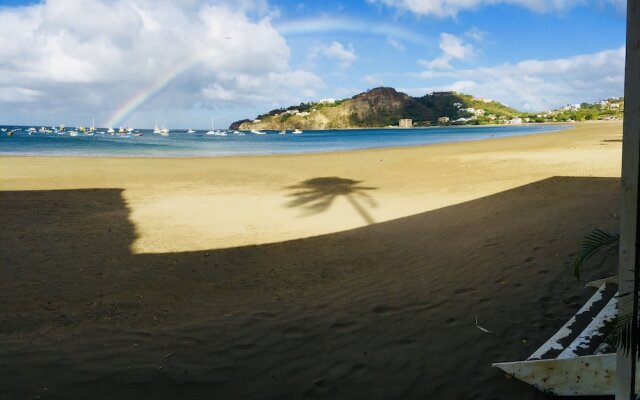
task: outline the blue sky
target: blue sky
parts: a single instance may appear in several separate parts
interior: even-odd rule
[[[98,125],[150,127],[157,121],[169,127],[207,128],[213,115],[217,127],[275,108],[323,98],[343,98],[380,85],[391,86],[416,97],[435,90],[454,90],[500,101],[524,111],[544,110],[568,104],[622,95],[623,87],[625,14],[623,0],[363,0],[341,1],[235,0],[58,0],[34,1],[0,0],[0,124],[45,124],[88,125],[93,117]]]

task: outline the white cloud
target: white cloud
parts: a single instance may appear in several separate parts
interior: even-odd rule
[[[440,36],[440,48],[443,54],[432,60],[419,60],[418,63],[432,70],[452,69],[451,61],[456,60],[467,61],[476,55],[473,45],[464,42],[460,37],[447,33],[442,33]]]
[[[399,41],[393,37],[392,36],[388,36],[390,37],[387,37],[387,43],[393,47],[400,51],[405,51],[406,49],[406,47]]]
[[[477,96],[496,99],[522,110],[545,110],[572,103],[584,101],[593,101],[614,96],[620,96],[623,92],[625,53],[624,47],[588,54],[551,60],[527,60],[513,64],[509,63],[492,67],[443,71],[427,70],[415,76],[438,82],[431,90],[453,90],[470,93]]]
[[[334,41],[328,44],[320,44],[313,48],[310,53],[310,59],[314,60],[321,57],[338,62],[340,68],[349,68],[357,58],[352,44],[349,44],[347,48],[341,43],[337,41]]]
[[[576,6],[603,3],[610,4],[619,9],[623,7],[624,0],[367,0],[368,2],[380,4],[403,11],[410,12],[420,15],[429,15],[439,17],[455,17],[459,12],[467,10],[476,10],[482,7],[500,4],[509,4],[523,7],[538,13],[558,12],[565,11]]]
[[[289,64],[290,50],[285,40],[272,26],[271,17],[277,12],[269,8],[266,0],[186,0],[182,1],[124,0],[48,0],[31,6],[0,8],[0,103],[0,118],[7,121],[26,101],[38,106],[31,109],[31,117],[37,111],[58,115],[93,115],[104,120],[121,104],[138,94],[159,90],[159,94],[139,109],[141,113],[162,105],[182,110],[245,101],[272,103],[282,98],[284,92],[294,93],[288,100],[295,102],[315,95],[315,89],[323,86],[322,80],[311,72],[295,69]]]
[[[363,81],[375,87],[384,85],[384,81],[378,76],[372,74],[368,74],[363,77]]]

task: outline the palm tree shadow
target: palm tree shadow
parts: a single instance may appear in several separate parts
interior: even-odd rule
[[[319,177],[306,180],[296,185],[287,187],[286,189],[295,191],[287,196],[294,198],[285,205],[290,208],[301,208],[304,212],[305,216],[316,214],[327,211],[336,198],[344,196],[354,208],[359,215],[369,224],[376,223],[365,208],[365,205],[371,207],[376,207],[378,203],[366,192],[378,189],[374,187],[360,186],[361,181],[336,177]]]

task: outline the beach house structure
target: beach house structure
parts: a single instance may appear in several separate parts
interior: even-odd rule
[[[438,118],[438,124],[444,125],[449,123],[449,117],[443,116]]]

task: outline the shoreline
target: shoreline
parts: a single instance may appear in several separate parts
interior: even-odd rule
[[[103,155],[77,155],[55,154],[6,154],[0,153],[0,159],[5,158],[19,157],[36,158],[40,157],[45,158],[59,158],[80,159],[84,158],[107,159],[153,159],[157,160],[166,159],[198,159],[221,158],[233,158],[237,157],[241,158],[291,156],[298,156],[328,154],[338,154],[352,152],[370,151],[390,149],[407,149],[463,143],[471,143],[494,140],[499,140],[522,136],[541,135],[562,132],[576,127],[576,123],[570,123],[564,124],[554,123],[550,126],[558,125],[560,129],[531,133],[517,134],[501,137],[452,141],[446,142],[430,143],[410,145],[385,146],[350,149],[318,151],[313,150],[302,152],[293,153],[281,152],[262,154],[230,154],[212,155],[204,156],[200,155],[192,156],[151,156],[137,155],[125,156],[119,155],[115,156]],[[488,127],[502,127],[507,128],[513,126],[505,125],[484,125],[482,126],[451,126],[416,128],[406,128],[407,130],[414,129],[442,128],[469,129]],[[521,124],[517,126],[539,126],[545,124]],[[384,128],[354,128],[363,130],[372,129],[386,129]]]

